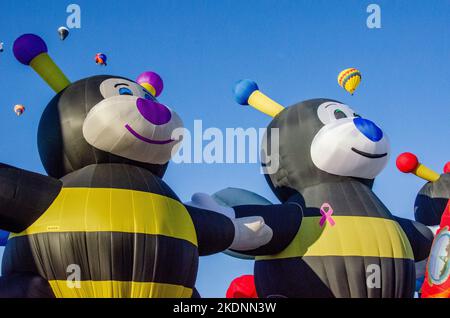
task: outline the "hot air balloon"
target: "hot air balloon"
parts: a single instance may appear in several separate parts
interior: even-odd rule
[[[25,111],[25,107],[23,105],[17,104],[19,105],[15,105],[14,109],[14,113],[15,112],[17,116],[21,116],[24,112]]]
[[[101,53],[97,53],[95,57],[95,60],[96,64],[101,65],[102,65],[106,66],[107,64],[107,56],[105,54]]]
[[[15,40],[13,48],[14,55],[19,62],[34,69],[56,93],[42,113],[38,131],[38,146],[41,159],[48,176],[27,171],[0,163],[0,181],[2,192],[0,196],[0,229],[11,233],[4,252],[0,282],[0,297],[65,297],[69,298],[118,297],[163,297],[167,298],[199,296],[194,289],[199,256],[220,252],[241,241],[237,235],[247,228],[243,222],[240,228],[227,216],[184,205],[162,179],[169,161],[180,141],[172,139],[174,130],[183,126],[178,115],[153,99],[145,88],[135,81],[119,76],[92,76],[72,84],[49,56],[46,43],[38,35],[26,34]],[[73,285],[67,281],[67,270],[79,272]],[[160,92],[162,83],[150,79],[143,81]],[[89,139],[102,131],[108,131],[108,138]],[[107,149],[93,139],[102,139],[114,146]],[[121,136],[115,136],[113,127],[117,127]],[[67,187],[60,178],[68,180]],[[118,123],[124,119],[124,125]]]
[[[361,75],[360,71],[355,68],[350,68],[343,70],[338,76],[338,84],[348,92],[353,95],[355,91],[359,85],[361,81]]]
[[[397,168],[402,172],[407,173],[411,173],[427,181],[428,181],[418,192],[414,206],[415,218],[418,221],[431,226],[438,226],[431,249],[430,255],[426,264],[425,278],[422,285],[421,294],[421,298],[450,298],[450,234],[449,230],[450,226],[450,161],[444,167],[444,173],[440,174],[427,167],[419,161],[416,155],[408,152],[399,155],[396,160]]]
[[[62,25],[59,29],[58,27],[58,33],[61,40],[63,41],[68,37],[69,33],[69,29],[63,26]]]
[[[255,255],[254,273],[258,297],[319,298],[333,297],[342,298],[370,298],[413,297],[415,289],[415,263],[427,258],[432,240],[432,232],[426,227],[412,221],[395,217],[377,197],[372,189],[373,181],[383,169],[389,158],[390,146],[384,132],[372,121],[355,115],[355,111],[348,106],[335,100],[324,98],[303,101],[285,108],[262,93],[255,83],[247,80],[239,82],[234,91],[237,102],[242,105],[249,105],[273,117],[267,128],[261,150],[261,160],[266,181],[281,203],[257,208],[241,205],[234,208],[236,217],[256,215],[262,216],[266,225],[273,229],[270,242],[256,250],[248,251],[241,249],[239,254]],[[368,277],[375,270],[382,275],[376,275],[378,288]],[[350,79],[343,78],[343,87],[348,87]],[[279,143],[274,147],[270,141],[275,136]],[[354,149],[347,146],[349,138]]]
[[[4,43],[2,42],[0,42],[0,52],[3,52],[4,50]]]

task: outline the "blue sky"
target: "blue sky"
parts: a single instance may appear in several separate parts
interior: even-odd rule
[[[450,0],[421,1],[291,0],[226,0],[74,1],[2,0],[0,4],[0,41],[5,42],[5,51],[0,57],[0,161],[44,174],[37,151],[36,134],[40,114],[54,94],[33,71],[14,60],[11,50],[14,39],[24,33],[37,33],[46,40],[51,55],[72,81],[93,75],[105,73],[133,78],[147,70],[157,71],[164,78],[165,90],[159,100],[175,109],[183,119],[187,128],[192,128],[194,119],[203,119],[203,127],[250,127],[263,128],[270,122],[270,118],[254,110],[236,105],[231,94],[232,83],[241,78],[253,78],[265,93],[286,106],[309,98],[328,97],[347,103],[362,115],[374,121],[389,135],[392,145],[392,157],[386,169],[377,179],[374,190],[394,214],[412,218],[415,195],[424,182],[416,178],[400,174],[395,167],[395,156],[404,151],[413,151],[426,164],[440,172],[450,156],[448,141],[450,130]],[[229,186],[241,187],[258,193],[276,202],[257,164],[171,164],[164,179],[185,202],[196,192],[214,192]],[[237,260],[221,254],[201,259],[197,286],[203,296],[223,297],[230,281],[237,276],[252,273],[252,262]],[[74,30],[64,43],[59,40],[55,30],[67,20],[66,5],[77,2],[81,7],[82,29]],[[338,86],[336,79],[338,72],[347,67],[357,67],[363,73],[363,81],[354,97],[350,96]],[[382,29],[368,29],[366,8],[371,2],[381,5]],[[93,58],[98,51],[109,56],[108,68],[95,66]],[[19,102],[27,107],[25,115],[17,119],[11,108]]]

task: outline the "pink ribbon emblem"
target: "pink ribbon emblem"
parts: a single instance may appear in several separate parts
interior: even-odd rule
[[[335,222],[332,216],[334,212],[330,204],[326,203],[325,203],[321,205],[320,212],[322,216],[322,217],[319,224],[322,228],[327,221],[328,221],[331,226],[335,226]]]

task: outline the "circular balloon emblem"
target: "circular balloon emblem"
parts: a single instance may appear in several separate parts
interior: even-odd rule
[[[428,272],[430,283],[436,285],[440,285],[447,281],[450,275],[450,233],[447,226],[436,236],[431,252],[428,268]]]

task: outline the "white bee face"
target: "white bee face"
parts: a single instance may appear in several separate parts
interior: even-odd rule
[[[311,146],[311,157],[315,166],[321,170],[335,175],[356,177],[368,179],[373,179],[383,170],[388,161],[390,152],[390,145],[388,137],[383,133],[381,129],[369,120],[363,119],[352,110],[349,106],[335,102],[326,102],[319,106],[317,113],[319,118],[324,125],[316,135],[313,140]]]
[[[164,164],[168,162],[180,143],[180,138],[172,138],[173,133],[176,129],[184,127],[180,117],[172,110],[159,102],[144,88],[138,84],[121,78],[111,78],[104,81],[100,86],[101,93],[105,99],[101,101],[90,110],[83,124],[83,135],[88,143],[98,149],[129,159],[152,164]]]

